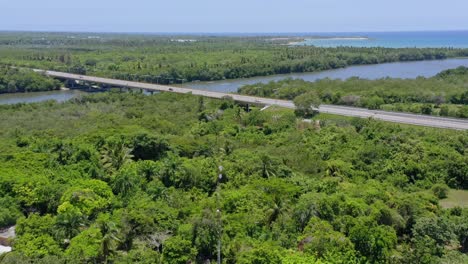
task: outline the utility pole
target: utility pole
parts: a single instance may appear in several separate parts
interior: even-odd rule
[[[217,264],[221,264],[221,249],[222,229],[222,223],[220,203],[220,181],[222,180],[223,174],[222,176],[223,166],[219,165],[221,166],[218,167],[219,173],[217,181],[217,185],[216,189],[217,195],[216,204],[217,202],[217,208],[218,226],[218,236],[217,255]]]

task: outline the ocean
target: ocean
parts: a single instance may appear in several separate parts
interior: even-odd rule
[[[364,32],[342,33],[319,33],[313,34],[318,37],[311,37],[302,42],[295,43],[292,45],[306,45],[322,47],[337,47],[341,46],[356,47],[374,47],[397,48],[468,48],[468,30],[466,31],[437,31],[415,32]]]

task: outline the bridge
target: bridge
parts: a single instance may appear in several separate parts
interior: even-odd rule
[[[190,94],[212,98],[221,99],[229,97],[238,102],[267,106],[271,105],[275,105],[286,108],[295,109],[295,105],[292,101],[250,96],[193,89],[154,84],[137,82],[98,77],[68,73],[35,69],[34,71],[52,77],[61,79],[79,81],[129,89],[137,89],[149,91],[168,92],[184,94]],[[462,119],[438,117],[433,116],[393,112],[376,110],[372,110],[361,108],[331,105],[321,105],[317,110],[322,113],[353,117],[366,118],[371,118],[390,122],[430,127],[460,130],[468,130],[468,119]]]

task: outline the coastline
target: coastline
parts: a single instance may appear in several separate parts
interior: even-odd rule
[[[371,39],[369,37],[357,36],[354,37],[309,37],[305,38],[300,41],[292,41],[286,44],[287,45],[296,45],[305,44],[305,42],[309,40],[318,41],[327,40],[342,41],[362,41],[369,40]]]

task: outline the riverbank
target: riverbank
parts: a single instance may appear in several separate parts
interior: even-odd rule
[[[430,49],[408,48],[395,49],[365,48],[360,49],[343,47],[338,49],[332,48],[302,47],[294,48],[278,45],[284,43],[300,41],[306,38],[313,39],[357,39],[367,37],[366,33],[306,33],[302,34],[282,34],[241,36],[196,36],[183,38],[198,40],[194,42],[174,43],[174,36],[142,36],[138,37],[104,36],[98,40],[81,41],[68,39],[66,35],[40,36],[49,40],[47,44],[30,43],[26,40],[21,46],[0,46],[0,64],[43,69],[52,69],[62,72],[71,72],[131,81],[165,84],[170,84],[194,81],[208,81],[294,73],[316,72],[347,67],[354,65],[367,65],[379,63],[442,59],[468,55],[468,49],[457,49],[437,48]],[[65,40],[68,52],[65,56],[62,51]],[[47,55],[41,55],[43,50],[47,50]]]
[[[64,102],[81,95],[86,93],[85,91],[77,90],[71,89],[73,90],[58,90],[43,92],[18,93],[0,94],[0,105],[3,104],[32,103],[39,102],[50,100],[54,100],[60,102]]]
[[[235,79],[206,82],[195,82],[180,84],[175,86],[186,88],[196,89],[221,92],[237,92],[239,88],[245,85],[250,85],[258,83],[267,83],[273,81],[278,81],[290,78],[295,79],[301,79],[307,81],[315,81],[326,78],[335,79],[347,79],[352,77],[356,77],[364,79],[378,79],[387,77],[394,78],[411,79],[419,77],[417,76],[429,77],[433,76],[442,71],[463,66],[468,67],[468,58],[458,58],[453,59],[426,61],[403,62],[353,66],[339,69],[308,73],[284,74],[266,76],[240,79]],[[0,94],[0,104],[30,103],[51,100],[55,100],[62,102],[86,93],[86,91],[72,89],[68,91],[57,91],[26,93]]]
[[[205,90],[221,92],[237,92],[239,88],[245,85],[252,85],[258,83],[263,83],[274,82],[290,78],[295,79],[300,79],[311,82],[326,78],[343,80],[354,77],[371,80],[385,78],[392,78],[413,79],[420,76],[425,77],[432,77],[442,71],[455,68],[462,66],[468,67],[468,58],[455,58],[453,59],[423,61],[401,62],[351,66],[343,68],[317,72],[284,74],[228,80],[205,82],[197,82],[187,83],[176,85],[180,87]]]

